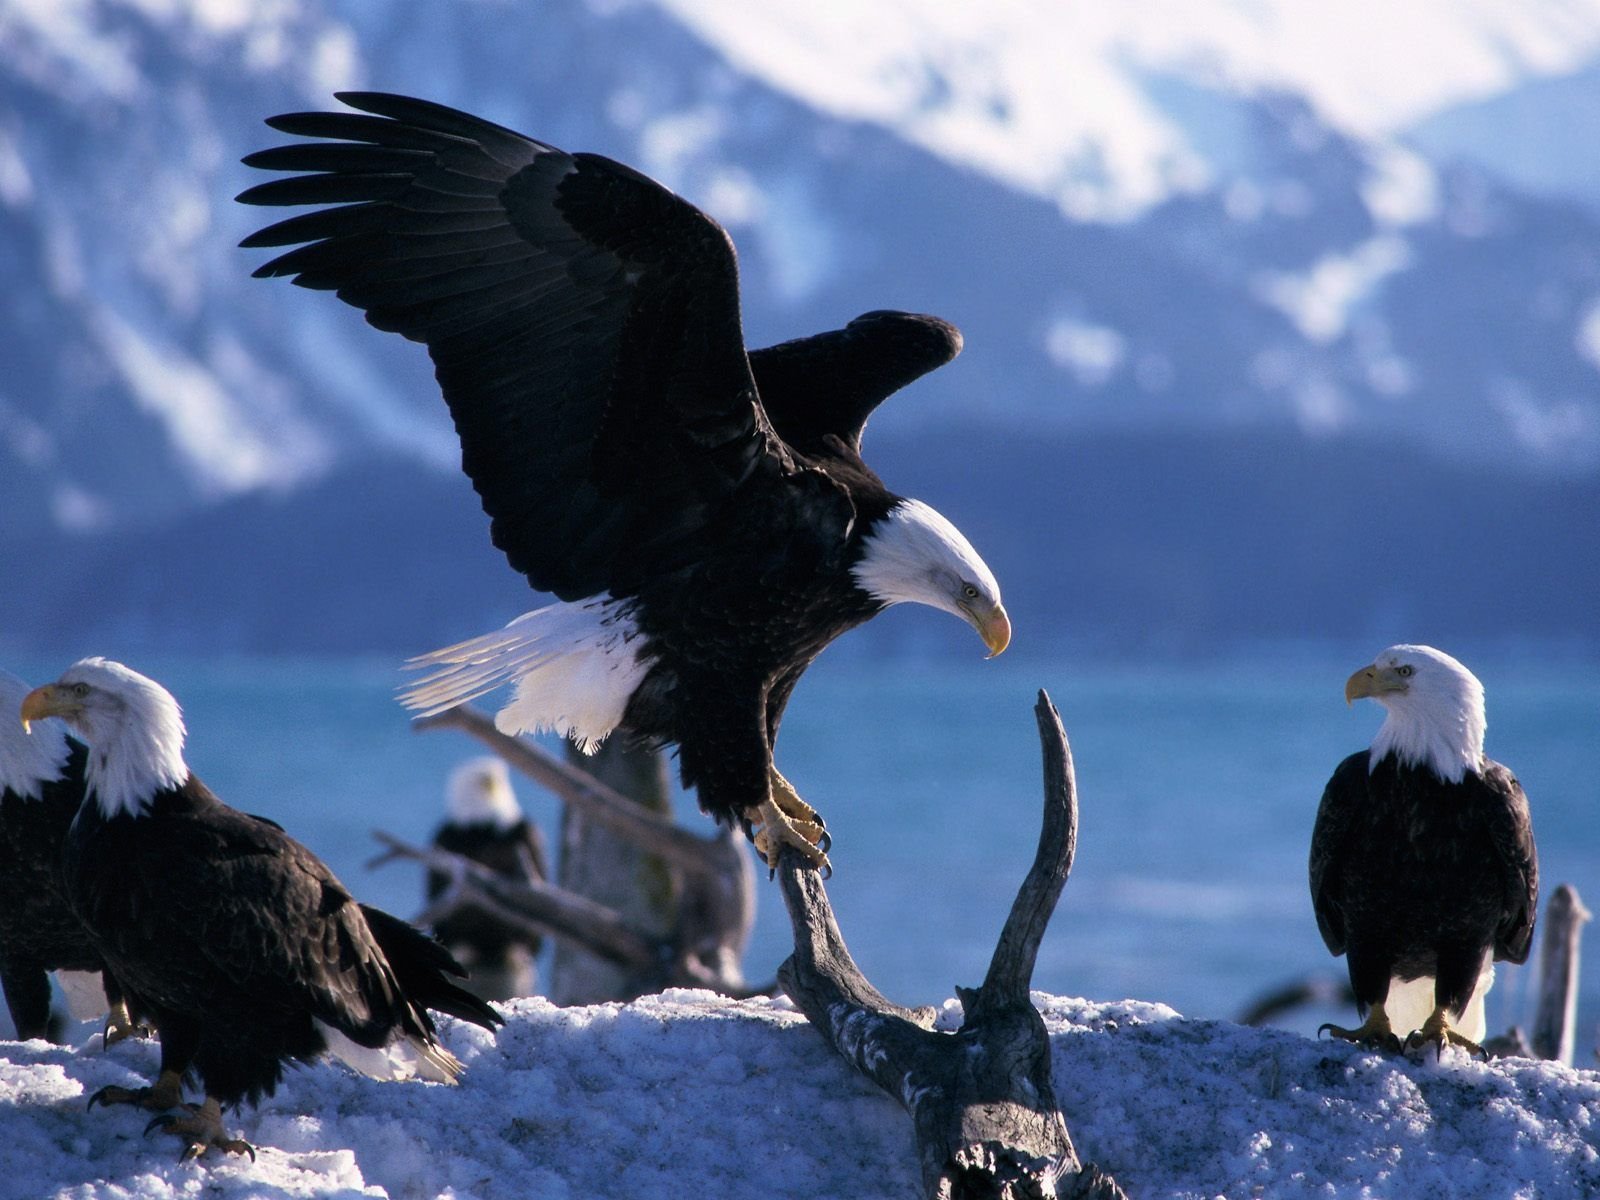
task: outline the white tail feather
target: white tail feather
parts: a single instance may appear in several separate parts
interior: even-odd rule
[[[514,680],[516,695],[496,716],[496,727],[508,734],[553,730],[576,741],[584,751],[592,751],[621,721],[630,698],[650,665],[640,657],[640,634],[627,603],[604,596],[584,601],[551,605],[518,617],[501,630],[411,659],[408,668],[430,670],[423,678],[401,690],[402,703],[426,717],[468,702]]]
[[[1402,1038],[1422,1027],[1435,1008],[1435,979],[1425,976],[1414,980],[1391,979],[1390,988],[1385,1004],[1385,1012],[1396,1035]],[[1452,1025],[1456,1030],[1475,1042],[1482,1042],[1487,1032],[1485,1005],[1487,994],[1495,981],[1493,963],[1487,961],[1460,1019]]]
[[[385,1046],[375,1048],[362,1046],[334,1027],[318,1020],[317,1025],[327,1044],[327,1051],[358,1072],[371,1078],[388,1081],[418,1078],[432,1082],[454,1084],[465,1069],[456,1057],[441,1046],[412,1037],[398,1038]]]

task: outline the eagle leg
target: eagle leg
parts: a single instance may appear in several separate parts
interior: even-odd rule
[[[1451,1027],[1447,1007],[1438,1006],[1419,1029],[1410,1034],[1405,1042],[1405,1050],[1411,1050],[1433,1044],[1441,1056],[1446,1045],[1455,1045],[1466,1049],[1470,1054],[1488,1058],[1487,1051],[1479,1044],[1457,1032]]]
[[[157,1129],[186,1139],[186,1145],[178,1161],[183,1162],[198,1158],[210,1148],[214,1147],[231,1154],[248,1154],[253,1162],[256,1157],[255,1148],[247,1141],[228,1137],[222,1122],[220,1101],[209,1095],[201,1106],[185,1105],[183,1114],[171,1113],[157,1116],[145,1128],[146,1136]]]
[[[770,770],[770,782],[773,799],[784,813],[797,822],[809,826],[814,826],[821,832],[815,841],[816,848],[824,854],[831,849],[831,836],[827,833],[824,819],[820,813],[801,798],[791,783],[773,766]],[[806,831],[808,838],[810,834],[809,827]]]
[[[769,795],[763,802],[745,810],[744,816],[757,851],[774,872],[783,848],[790,845],[802,854],[813,867],[827,875],[832,873],[826,850],[829,842],[819,814],[802,800],[774,767],[769,774]]]
[[[154,1084],[143,1088],[129,1089],[113,1085],[103,1087],[90,1096],[87,1107],[91,1110],[97,1105],[130,1104],[154,1111],[176,1108],[182,1103],[181,1089],[182,1081],[181,1073],[163,1069]]]
[[[1364,1023],[1356,1029],[1348,1029],[1329,1023],[1319,1026],[1318,1034],[1328,1033],[1332,1037],[1351,1042],[1369,1049],[1379,1049],[1397,1053],[1401,1051],[1401,1043],[1393,1031],[1382,1001],[1373,1004]]]
[[[119,999],[111,1003],[103,1030],[103,1048],[108,1049],[113,1045],[130,1037],[147,1037],[149,1030],[132,1019],[126,1000]]]

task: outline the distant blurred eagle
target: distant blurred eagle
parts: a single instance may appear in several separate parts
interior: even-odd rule
[[[1538,901],[1537,859],[1527,799],[1512,772],[1484,755],[1485,711],[1482,683],[1456,659],[1429,646],[1396,645],[1348,678],[1346,699],[1373,698],[1388,711],[1371,748],[1343,760],[1326,786],[1316,819],[1310,856],[1310,886],[1318,924],[1330,952],[1346,954],[1350,979],[1365,1022],[1355,1029],[1324,1025],[1334,1036],[1367,1045],[1399,1049],[1398,1032],[1411,1033],[1407,1044],[1456,1044],[1478,1053],[1484,1036],[1483,997],[1493,979],[1491,959],[1523,963],[1529,954]]]
[[[427,714],[457,705],[514,680],[517,694],[496,718],[504,732],[553,728],[590,747],[619,726],[647,742],[677,744],[683,777],[717,820],[742,823],[771,863],[786,843],[823,867],[829,843],[817,813],[797,796],[772,763],[780,719],[800,674],[833,639],[898,601],[933,605],[969,621],[996,655],[1012,633],[994,576],[963,535],[931,506],[891,494],[859,456],[864,424],[881,400],[959,353],[960,334],[942,319],[874,311],[837,330],[747,353],[742,337],[734,246],[713,219],[639,172],[595,154],[565,152],[456,110],[388,93],[341,93],[338,98],[361,113],[297,113],[268,120],[280,132],[318,139],[249,155],[249,166],[311,173],[258,185],[238,198],[254,205],[338,205],[288,219],[246,238],[245,247],[300,245],[255,272],[335,292],[376,326],[427,344],[496,544],[535,587],[562,601],[518,618],[503,630],[417,659],[434,671],[406,692],[406,703]]]
[[[544,840],[518,804],[504,760],[485,756],[462,763],[449,775],[446,818],[434,832],[433,846],[474,860],[508,879],[541,882],[550,877]],[[434,934],[470,972],[465,987],[484,1000],[504,1000],[533,993],[535,959],[543,940],[507,923],[495,913],[468,904],[433,923]],[[428,872],[425,891],[429,902],[440,900],[449,887],[449,877],[441,871]]]

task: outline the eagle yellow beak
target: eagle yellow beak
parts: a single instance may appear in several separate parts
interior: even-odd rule
[[[31,721],[64,715],[73,708],[58,692],[54,685],[46,685],[35,689],[26,695],[21,705],[20,714],[24,732],[31,733]]]
[[[1407,691],[1407,685],[1393,668],[1379,666],[1375,664],[1363,668],[1350,676],[1346,683],[1344,694],[1348,705],[1358,698],[1377,698],[1385,694]]]
[[[974,624],[990,652],[987,657],[991,659],[999,655],[1008,647],[1012,634],[1011,624],[1008,616],[1002,605],[996,604],[991,611],[980,616],[974,615]]]

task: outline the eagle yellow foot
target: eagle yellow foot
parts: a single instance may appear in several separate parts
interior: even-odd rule
[[[1332,1037],[1351,1042],[1369,1049],[1382,1050],[1398,1054],[1402,1048],[1400,1040],[1394,1033],[1382,1004],[1374,1004],[1365,1022],[1357,1029],[1348,1029],[1329,1023],[1319,1027],[1318,1034],[1327,1033]]]
[[[103,1031],[103,1048],[107,1049],[121,1041],[131,1037],[144,1037],[149,1035],[150,1030],[134,1021],[131,1016],[125,1001],[118,1001],[110,1007]]]
[[[198,1158],[212,1147],[234,1154],[248,1154],[253,1162],[256,1157],[255,1148],[246,1141],[229,1137],[222,1123],[220,1101],[208,1096],[202,1106],[185,1105],[183,1114],[170,1113],[156,1117],[146,1126],[146,1136],[157,1129],[183,1138],[186,1144],[179,1161],[184,1162]]]
[[[1436,1055],[1442,1056],[1444,1048],[1449,1044],[1465,1048],[1471,1054],[1488,1059],[1488,1053],[1482,1046],[1451,1028],[1447,1010],[1441,1007],[1435,1010],[1419,1029],[1410,1034],[1404,1043],[1407,1051],[1423,1048],[1430,1044],[1436,1046]]]
[[[175,1071],[163,1071],[153,1085],[136,1089],[128,1089],[113,1085],[101,1088],[90,1097],[87,1108],[91,1110],[96,1105],[130,1104],[154,1111],[168,1110],[177,1107],[182,1103],[181,1090],[181,1076]]]
[[[744,811],[753,843],[771,872],[775,872],[783,847],[791,846],[826,877],[832,874],[826,851],[831,843],[819,814],[802,800],[774,769],[768,799]]]

